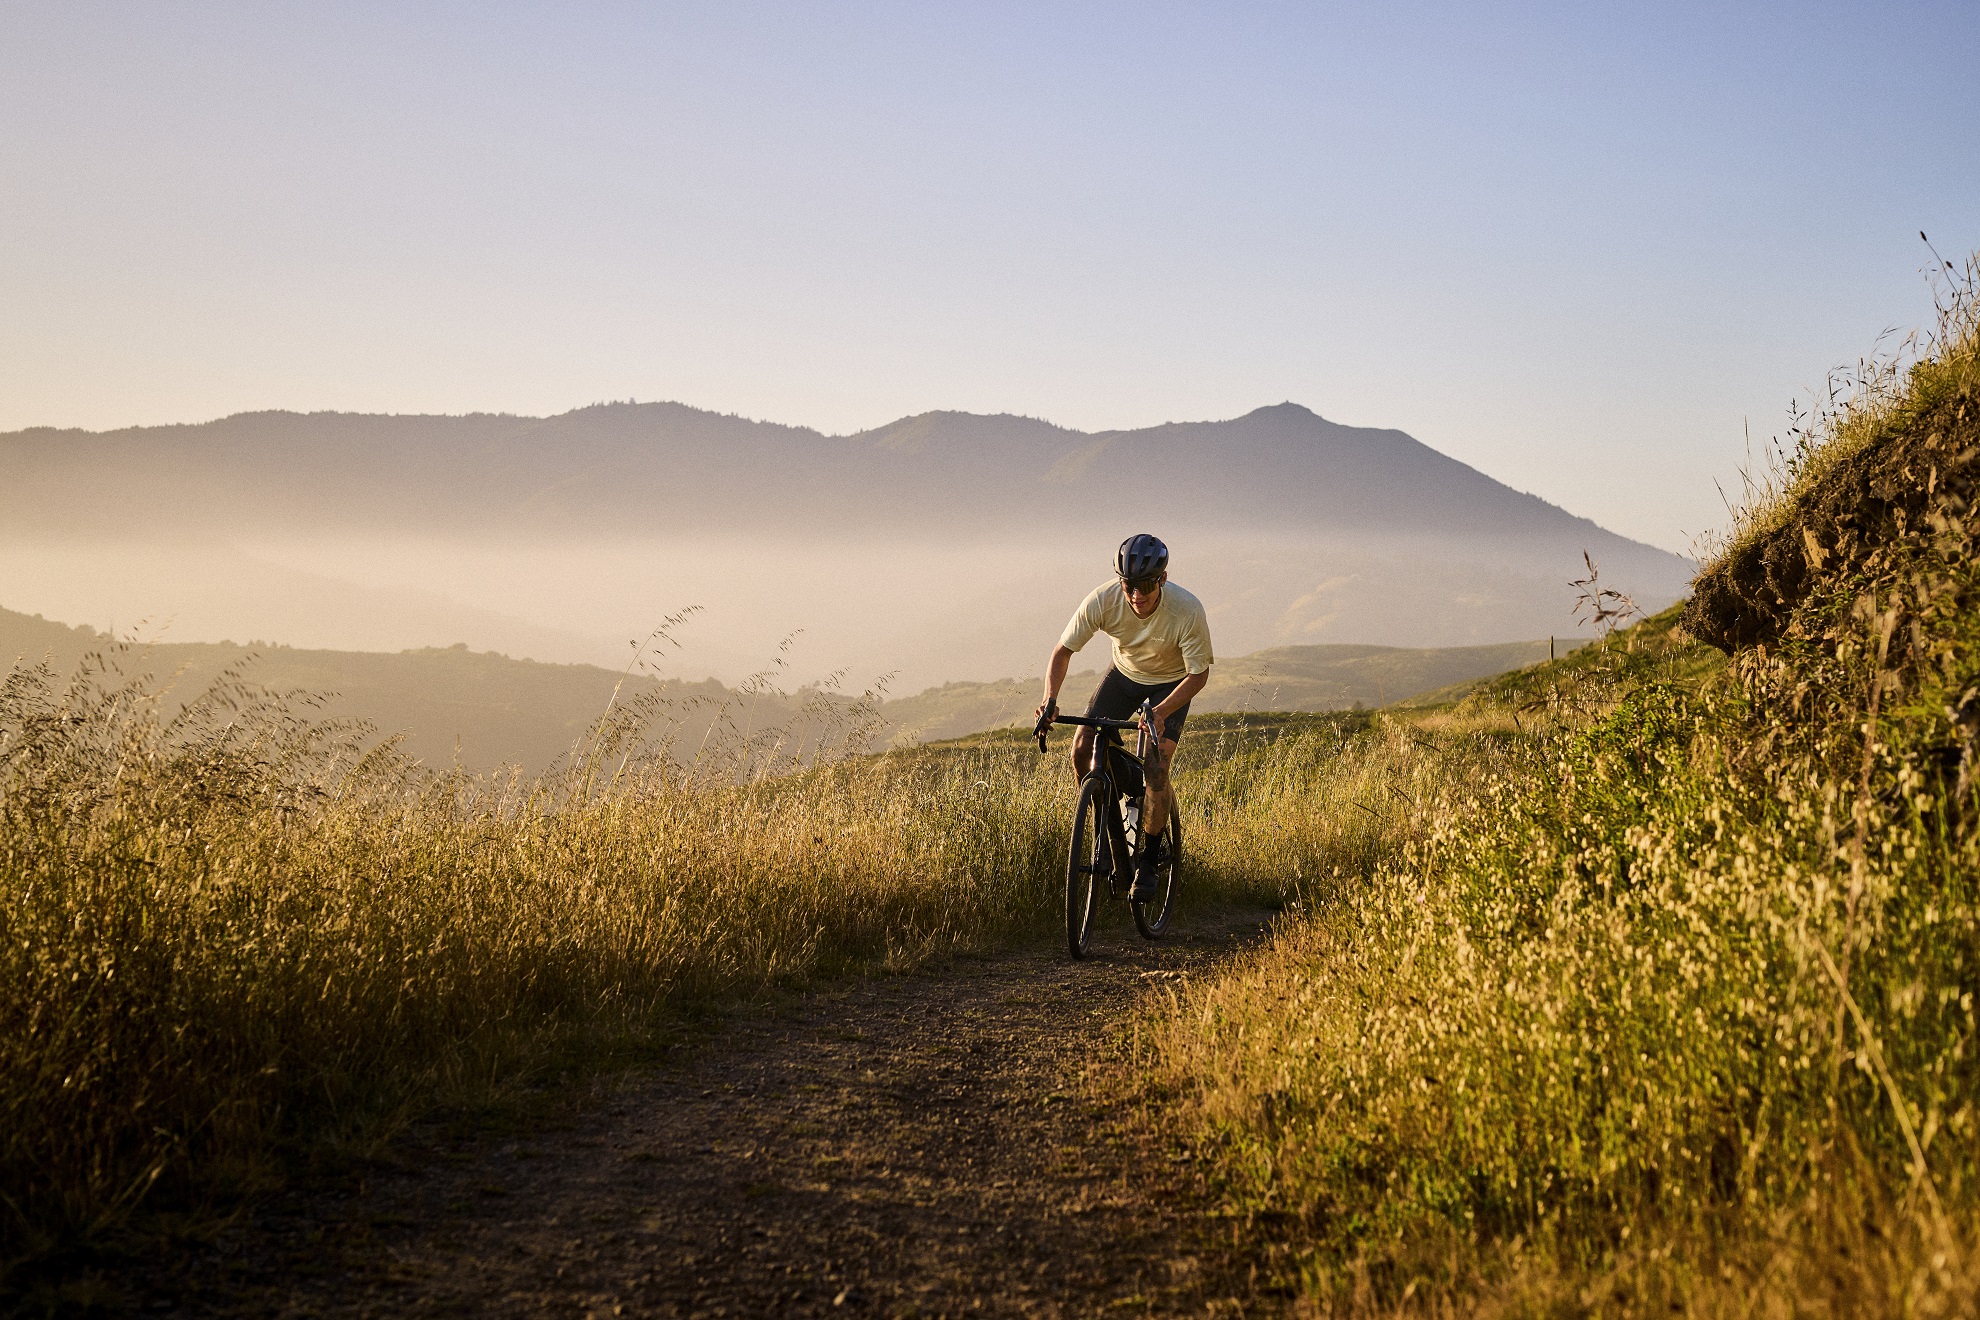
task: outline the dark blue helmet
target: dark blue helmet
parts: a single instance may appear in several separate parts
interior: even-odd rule
[[[1118,575],[1125,580],[1134,580],[1152,577],[1166,571],[1169,555],[1166,545],[1154,535],[1144,533],[1132,536],[1122,542],[1117,553],[1116,567]]]

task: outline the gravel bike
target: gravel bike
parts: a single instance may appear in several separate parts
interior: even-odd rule
[[[1152,700],[1145,700],[1137,719],[1119,720],[1059,714],[1054,706],[1039,721],[1033,733],[1042,754],[1046,749],[1047,733],[1053,722],[1096,728],[1091,764],[1085,768],[1076,805],[1067,865],[1066,928],[1069,951],[1075,959],[1085,957],[1096,909],[1096,897],[1103,883],[1110,900],[1128,898],[1136,862],[1144,849],[1154,844],[1140,830],[1147,767],[1157,753]],[[1145,939],[1157,940],[1167,927],[1179,891],[1182,854],[1179,815],[1173,803],[1166,829],[1167,859],[1158,869],[1156,895],[1146,902],[1129,901],[1135,924]],[[1121,740],[1120,731],[1137,729],[1136,751],[1130,756]]]

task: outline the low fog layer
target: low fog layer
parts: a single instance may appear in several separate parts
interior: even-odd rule
[[[951,680],[987,680],[1035,671],[1082,593],[1107,578],[1112,541],[1029,541],[1023,543],[660,541],[588,544],[391,541],[15,543],[0,551],[0,601],[24,611],[162,640],[268,640],[303,647],[389,651],[457,642],[518,657],[617,666],[666,615],[701,606],[653,661],[663,675],[737,682],[784,659],[783,676],[804,683],[841,669],[855,687],[891,672],[896,694]],[[1174,578],[1206,599],[1218,650],[1231,656],[1271,646],[1354,640],[1397,646],[1474,645],[1577,631],[1568,577],[1580,561],[1454,573],[1468,548],[1427,543],[1391,554],[1266,538],[1177,538]]]
[[[208,425],[107,433],[32,431],[0,437],[0,457],[18,477],[0,496],[0,606],[177,640],[262,639],[309,647],[388,650],[455,643],[537,659],[618,665],[665,616],[698,606],[660,672],[734,683],[782,658],[786,684],[843,671],[854,688],[890,672],[896,694],[955,679],[984,680],[1033,672],[1082,593],[1108,576],[1115,542],[1146,529],[1171,541],[1174,578],[1204,598],[1223,654],[1323,641],[1449,647],[1575,633],[1573,587],[1587,549],[1613,584],[1653,609],[1681,595],[1690,562],[1614,535],[1438,454],[1399,432],[1340,427],[1290,404],[1231,421],[1090,436],[1019,418],[932,414],[857,437],[830,437],[663,405],[619,405],[544,419],[249,415]]]
[[[58,691],[75,678],[113,689],[132,683],[155,695],[165,718],[212,694],[229,710],[271,694],[292,694],[291,711],[368,727],[361,742],[392,738],[400,751],[429,765],[485,771],[512,764],[532,773],[551,770],[605,735],[621,755],[637,746],[718,775],[792,764],[841,749],[877,750],[1028,723],[1039,690],[1036,677],[947,683],[892,700],[847,691],[739,692],[710,681],[688,682],[582,664],[549,664],[468,650],[464,645],[384,653],[218,643],[120,644],[94,630],[0,609],[0,654],[46,664],[45,682]],[[1349,645],[1290,646],[1219,659],[1217,682],[1195,701],[1197,712],[1322,711],[1383,704],[1433,693],[1544,659],[1566,643],[1537,640],[1482,647],[1415,650]],[[1075,706],[1090,696],[1100,677],[1090,666],[1070,675],[1062,699]]]

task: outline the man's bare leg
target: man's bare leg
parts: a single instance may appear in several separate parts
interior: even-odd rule
[[[1088,769],[1095,737],[1094,731],[1090,727],[1078,726],[1070,754],[1071,768],[1076,781],[1083,779]]]
[[[1175,740],[1165,738],[1159,742],[1156,763],[1148,769],[1144,809],[1144,821],[1147,837],[1158,838],[1166,828],[1173,805],[1173,790],[1169,770],[1177,745]]]

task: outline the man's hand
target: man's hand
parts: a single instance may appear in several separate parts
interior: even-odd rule
[[[1208,683],[1208,670],[1199,673],[1187,675],[1170,693],[1163,701],[1155,705],[1152,711],[1155,727],[1148,732],[1155,734],[1164,729],[1169,718],[1178,710],[1189,703]]]
[[[1057,704],[1055,699],[1048,697],[1040,705],[1037,711],[1033,734],[1041,754],[1046,750],[1048,732],[1057,712]]]
[[[1181,703],[1172,704],[1165,702],[1152,707],[1153,726],[1146,731],[1153,737],[1158,738],[1162,737],[1168,721]]]

